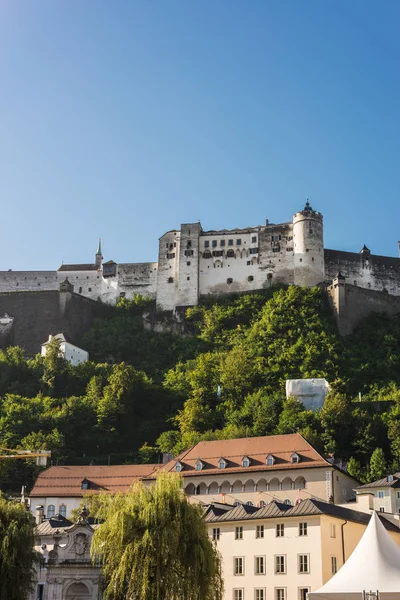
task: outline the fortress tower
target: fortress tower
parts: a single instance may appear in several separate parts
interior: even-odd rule
[[[294,268],[294,285],[313,287],[325,279],[324,259],[323,226],[323,217],[321,213],[314,211],[307,200],[305,208],[297,213],[293,216]]]

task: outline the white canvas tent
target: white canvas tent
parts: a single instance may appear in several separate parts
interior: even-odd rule
[[[309,600],[363,600],[363,591],[370,592],[379,592],[379,597],[383,600],[400,600],[400,548],[390,536],[381,522],[376,512],[374,512],[366,529],[356,548],[342,567],[327,583],[318,590],[309,594]]]

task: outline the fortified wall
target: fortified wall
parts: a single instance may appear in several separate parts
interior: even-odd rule
[[[324,249],[323,215],[313,209],[308,201],[303,209],[294,214],[290,221],[278,224],[267,223],[258,226],[229,230],[203,230],[200,223],[182,224],[180,228],[168,231],[159,238],[158,262],[119,264],[111,260],[104,263],[100,243],[93,264],[62,264],[57,271],[0,272],[0,292],[57,292],[65,277],[74,287],[74,293],[82,297],[112,305],[122,297],[129,299],[139,294],[155,299],[158,311],[169,311],[178,319],[186,307],[196,305],[202,297],[254,291],[278,284],[329,287],[339,272],[345,277],[346,285],[369,292],[377,292],[379,296],[364,305],[382,311],[398,304],[388,300],[387,295],[400,298],[400,258],[373,255],[365,245],[359,253]],[[10,335],[10,323],[4,323],[4,335]],[[359,294],[363,302],[369,294]],[[357,320],[351,316],[348,327]],[[348,300],[348,311],[354,305]],[[338,305],[332,300],[332,306]]]

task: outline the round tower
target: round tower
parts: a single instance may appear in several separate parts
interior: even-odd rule
[[[323,232],[323,217],[321,213],[314,211],[307,200],[305,207],[302,211],[297,212],[293,217],[294,268],[294,284],[302,286],[312,287],[324,281],[324,255]]]

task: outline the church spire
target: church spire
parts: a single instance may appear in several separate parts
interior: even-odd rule
[[[95,257],[95,263],[98,268],[101,268],[102,264],[102,259],[103,259],[101,247],[101,238],[99,238],[98,247]]]

